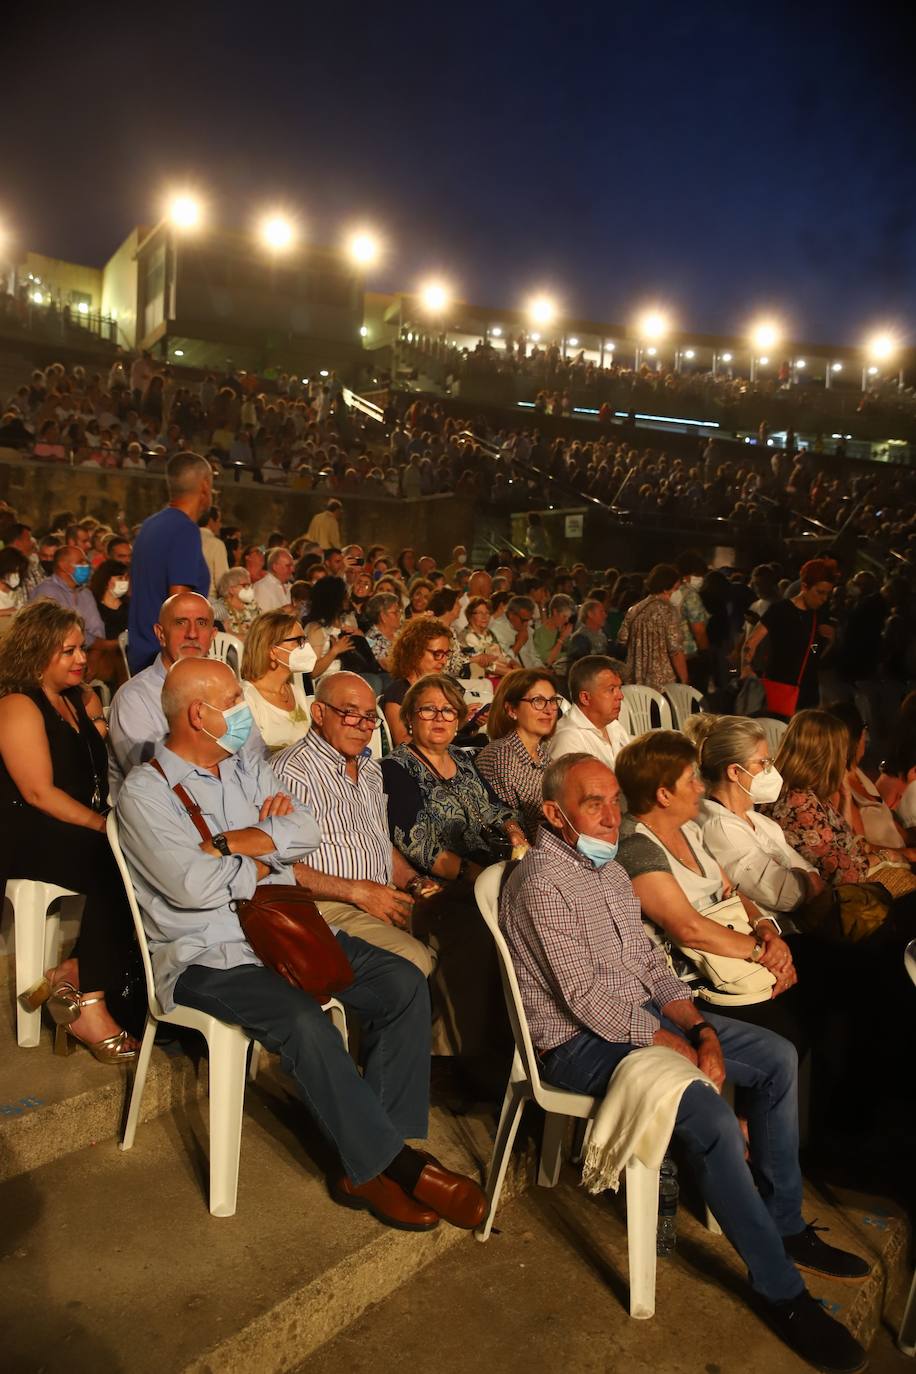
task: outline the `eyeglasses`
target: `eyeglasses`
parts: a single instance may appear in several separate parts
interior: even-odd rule
[[[362,713],[353,708],[339,708],[327,702],[321,702],[324,707],[333,711],[341,717],[343,725],[347,727],[365,729],[371,731],[375,729],[379,723],[379,716],[374,713]]]
[[[449,655],[450,650],[447,649],[443,650],[427,650],[428,656],[436,660],[441,661],[445,660]]]
[[[285,637],[278,642],[281,644],[292,643],[301,648],[306,646],[308,642],[307,637],[304,635]]]
[[[452,706],[437,707],[430,704],[421,706],[416,709],[416,715],[421,719],[428,721],[440,719],[447,722],[454,722],[458,717],[458,710]]]
[[[559,706],[559,699],[556,695],[549,698],[539,694],[534,696],[520,698],[519,700],[531,704],[534,709],[538,711],[551,710],[557,710]]]

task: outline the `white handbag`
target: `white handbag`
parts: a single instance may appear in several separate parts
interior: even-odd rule
[[[684,981],[690,983],[698,979],[706,985],[696,990],[696,995],[708,1002],[719,1005],[749,1005],[769,1000],[776,980],[774,975],[760,964],[730,956],[703,951],[679,944],[648,921],[642,922],[650,939],[667,950],[672,971]],[[754,934],[740,898],[736,894],[698,912],[724,927],[745,934]],[[691,966],[692,977],[676,966],[670,955],[672,945],[684,955]]]

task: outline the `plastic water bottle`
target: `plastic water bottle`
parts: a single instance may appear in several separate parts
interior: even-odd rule
[[[659,1200],[657,1230],[657,1256],[669,1257],[675,1248],[677,1237],[677,1215],[679,1188],[676,1165],[670,1157],[666,1156],[661,1165],[659,1181]]]

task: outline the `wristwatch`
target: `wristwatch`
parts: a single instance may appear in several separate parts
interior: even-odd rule
[[[224,833],[219,833],[212,835],[212,842],[215,848],[219,851],[222,856],[227,857],[231,857],[231,852],[228,841]]]
[[[700,1046],[700,1037],[703,1030],[711,1030],[716,1035],[715,1028],[710,1025],[707,1021],[703,1020],[686,1029],[684,1033],[688,1042],[694,1050],[698,1050]]]

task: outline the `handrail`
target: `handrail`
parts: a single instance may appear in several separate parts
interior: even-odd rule
[[[384,413],[381,407],[352,391],[348,388],[343,388],[343,400],[348,407],[359,411],[380,424],[384,424]]]

